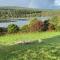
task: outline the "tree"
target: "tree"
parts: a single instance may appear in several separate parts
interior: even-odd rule
[[[28,25],[24,25],[21,29],[21,31],[25,32],[29,32],[29,26]]]
[[[60,20],[59,16],[54,16],[50,21],[49,19],[49,23],[54,25],[55,27],[56,32],[57,31],[60,30],[59,28],[60,24]]]
[[[48,27],[48,31],[50,31],[55,30],[55,26],[54,25],[49,23]]]
[[[8,33],[15,33],[19,31],[19,30],[18,26],[14,24],[9,24],[11,25],[8,25],[7,29]]]
[[[49,24],[49,20],[45,20],[44,23],[43,31],[47,31],[48,29]]]
[[[41,31],[43,27],[43,22],[39,20],[38,21],[35,17],[30,23],[29,25],[30,29],[30,31],[34,32],[35,31]]]

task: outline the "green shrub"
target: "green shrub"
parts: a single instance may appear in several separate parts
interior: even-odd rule
[[[9,24],[11,25],[8,25],[7,29],[8,33],[14,33],[19,31],[19,27],[18,26],[14,24]]]
[[[37,18],[33,18],[30,20],[30,24],[34,24],[37,20]]]
[[[29,26],[28,25],[24,25],[21,29],[21,31],[26,32],[30,31],[29,30]]]
[[[60,31],[60,26],[57,26],[56,29],[56,31]]]
[[[54,25],[49,23],[48,27],[48,31],[55,31],[55,26]]]
[[[60,31],[60,16],[54,16],[50,21],[49,19],[49,23],[54,25],[56,31]]]

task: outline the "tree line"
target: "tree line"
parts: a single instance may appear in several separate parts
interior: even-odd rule
[[[32,17],[35,16],[33,17],[37,16],[41,16],[41,12],[43,11],[32,9],[0,9],[0,19],[4,19],[15,18],[19,18],[23,17],[21,18],[28,17]]]

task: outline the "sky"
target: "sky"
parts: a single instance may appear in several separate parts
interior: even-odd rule
[[[36,8],[40,8],[44,9],[49,8],[47,9],[54,8],[60,8],[60,0],[0,0],[0,6],[18,6],[23,7]]]
[[[60,0],[55,0],[55,5],[60,6]]]

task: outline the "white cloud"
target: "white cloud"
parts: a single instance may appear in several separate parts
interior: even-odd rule
[[[60,0],[55,0],[55,4],[56,6],[60,6]]]

